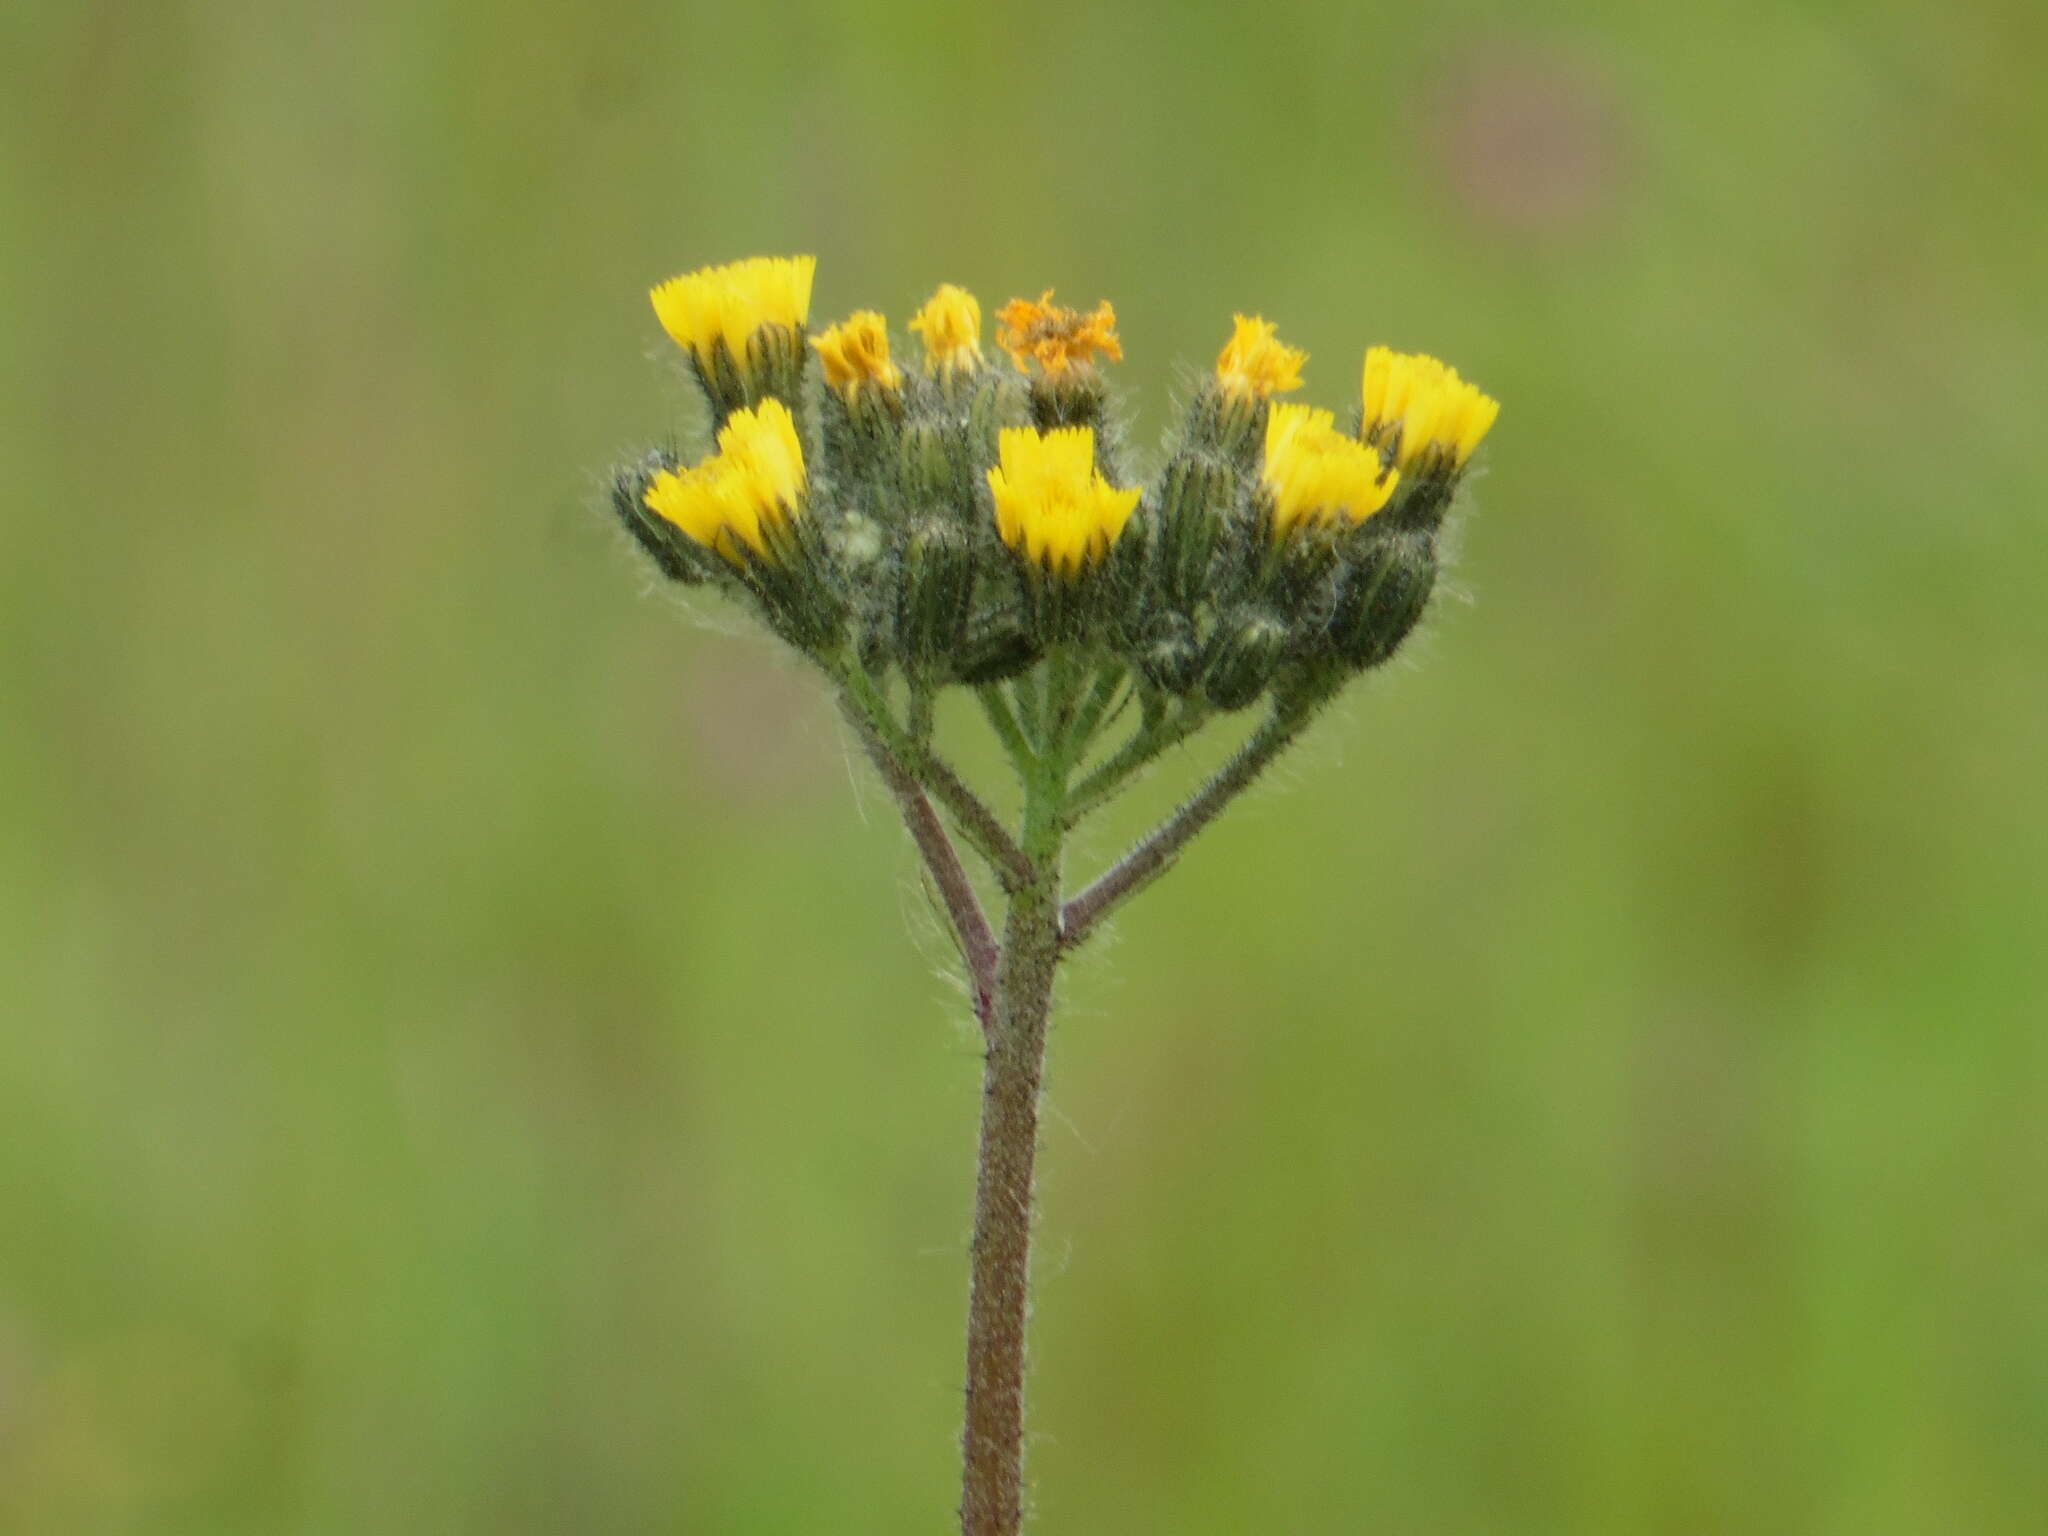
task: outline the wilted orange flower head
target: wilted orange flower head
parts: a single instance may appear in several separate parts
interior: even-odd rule
[[[1115,332],[1116,316],[1106,299],[1090,314],[1051,304],[1053,290],[1047,289],[1038,301],[1012,299],[997,312],[999,345],[1011,356],[1020,371],[1028,371],[1029,361],[1035,358],[1047,375],[1060,375],[1078,367],[1091,365],[1097,351],[1114,361],[1122,361],[1122,348]]]

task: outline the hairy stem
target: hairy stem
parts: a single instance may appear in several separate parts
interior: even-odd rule
[[[929,686],[913,683],[910,693],[907,717],[907,727],[910,738],[920,749],[929,750],[935,722],[935,703],[934,692]]]
[[[1098,731],[1112,718],[1111,709],[1127,677],[1127,669],[1122,663],[1110,663],[1099,670],[1090,691],[1077,716],[1065,759],[1070,766],[1082,758]]]
[[[1101,919],[1119,903],[1166,871],[1189,841],[1201,831],[1279,755],[1299,736],[1327,695],[1319,694],[1279,707],[1199,791],[1168,820],[1132,848],[1120,861],[1066,904],[1061,917],[1062,945],[1070,949],[1082,943]]]
[[[1039,1104],[1048,1023],[1060,950],[1058,878],[1061,826],[1058,788],[1047,774],[1027,784],[1023,845],[1041,877],[1012,893],[996,987],[996,1010],[985,1059],[968,1328],[961,1520],[962,1536],[1016,1536],[1022,1525],[1025,1341],[1029,1304],[1029,1259]]]
[[[1115,796],[1134,776],[1166,750],[1195,733],[1210,717],[1212,711],[1197,703],[1187,703],[1175,715],[1145,720],[1126,744],[1077,783],[1068,799],[1065,815],[1070,826]]]
[[[1070,735],[1078,701],[1077,692],[1079,682],[1078,661],[1070,647],[1062,645],[1055,647],[1048,658],[1046,688],[1048,722],[1045,731],[1045,756],[1062,757],[1068,752]]]
[[[1170,717],[1150,712],[1129,743],[1070,790],[1069,773],[1110,711],[1123,681],[1120,668],[1089,679],[1057,664],[1042,693],[1021,681],[1007,697],[995,686],[980,691],[982,705],[1017,770],[1024,792],[1022,829],[1015,839],[920,739],[897,724],[884,693],[857,666],[845,679],[845,709],[899,805],[945,902],[974,977],[986,1045],[971,1259],[960,1525],[963,1536],[1019,1536],[1023,1524],[1026,1350],[1035,1169],[1046,1041],[1058,965],[1115,905],[1165,871],[1183,848],[1299,734],[1329,694],[1321,689],[1296,694],[1276,710],[1192,799],[1079,896],[1061,905],[1061,856],[1065,835],[1082,812],[1110,796],[1150,760],[1197,729],[1209,712],[1192,704]],[[1002,882],[1009,908],[999,949],[926,790],[960,819],[962,833],[990,862]]]
[[[944,761],[926,752],[916,764],[920,778],[956,818],[963,835],[989,863],[1006,891],[1035,881],[1039,873],[1027,852],[1014,840],[992,810],[964,784]]]
[[[897,721],[882,690],[858,663],[832,674],[872,730],[913,774],[950,811],[963,837],[987,861],[1007,891],[1032,880],[1036,874],[1034,866],[991,809],[927,746],[915,741]]]
[[[986,1034],[992,1026],[994,995],[999,954],[992,929],[956,851],[928,797],[904,763],[885,745],[853,702],[842,699],[842,709],[895,801],[945,906],[968,970],[977,1016]]]
[[[1021,778],[1031,773],[1038,754],[1037,749],[1028,738],[999,684],[990,684],[977,689],[977,696],[990,725]]]
[[[1010,695],[1015,700],[1016,716],[1034,753],[1042,749],[1044,741],[1043,695],[1034,672],[1027,672],[1010,683]]]

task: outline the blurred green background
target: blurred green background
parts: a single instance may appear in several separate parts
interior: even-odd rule
[[[936,1532],[951,1524],[977,1057],[909,848],[815,687],[726,611],[679,618],[592,509],[606,467],[692,416],[643,291],[674,271],[757,252],[816,251],[820,319],[872,303],[900,320],[938,282],[1118,305],[1140,441],[1153,441],[1242,308],[1311,350],[1309,399],[1341,406],[1369,340],[1439,352],[1506,402],[1463,535],[1458,600],[1076,967],[1053,1048],[1037,1310],[1033,1464],[1045,1532],[2023,1532],[2048,1508],[2048,744],[2043,462],[2048,10],[1993,1],[1715,6],[1038,5],[242,4],[29,3],[0,18],[0,406],[0,1528],[9,1533]],[[1154,809],[1219,749],[1213,741],[1146,790]]]

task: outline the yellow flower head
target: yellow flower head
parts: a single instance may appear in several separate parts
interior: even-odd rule
[[[1273,504],[1273,536],[1277,541],[1296,528],[1328,528],[1341,517],[1355,526],[1386,505],[1399,481],[1399,472],[1383,468],[1377,451],[1335,429],[1333,413],[1297,404],[1274,405],[1267,423],[1262,483]]]
[[[1406,472],[1426,459],[1445,463],[1452,471],[1462,469],[1499,414],[1499,405],[1433,356],[1397,353],[1377,345],[1367,351],[1363,375],[1365,438],[1381,448],[1392,447],[1396,466]]]
[[[764,327],[800,328],[807,319],[816,262],[814,255],[789,258],[753,258],[677,276],[651,290],[650,298],[661,323],[673,339],[707,365],[717,343],[722,341],[735,362],[745,362],[749,337]]]
[[[923,338],[927,372],[945,374],[975,369],[983,361],[980,339],[982,317],[979,304],[970,292],[953,284],[943,284],[910,322],[908,327]]]
[[[1095,433],[1088,427],[1067,427],[1042,434],[1031,428],[1004,428],[999,437],[999,465],[987,471],[999,535],[1016,552],[1057,575],[1071,579],[1106,556],[1135,509],[1141,493],[1138,489],[1113,489],[1095,468]]]
[[[776,546],[798,513],[806,481],[802,449],[789,408],[772,397],[753,410],[735,410],[718,435],[719,453],[681,474],[665,472],[658,474],[644,495],[644,504],[700,544],[713,549],[737,567],[746,564],[742,547],[770,563],[779,558]]]
[[[815,338],[812,343],[821,359],[827,384],[850,401],[863,384],[890,393],[901,390],[903,373],[891,360],[885,317],[874,311],[859,311]]]
[[[1274,325],[1260,317],[1234,316],[1234,332],[1219,356],[1216,367],[1217,381],[1225,391],[1243,398],[1268,398],[1274,394],[1294,391],[1302,386],[1301,367],[1308,359],[1305,351],[1279,343]]]
[[[1051,304],[1053,290],[1047,289],[1037,302],[1013,298],[998,311],[1000,346],[1009,353],[1020,371],[1028,371],[1028,361],[1034,357],[1048,376],[1058,376],[1074,368],[1091,364],[1097,351],[1117,362],[1124,356],[1114,329],[1116,320],[1113,308],[1105,299],[1090,315]]]

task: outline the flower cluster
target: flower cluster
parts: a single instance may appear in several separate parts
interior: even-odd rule
[[[923,346],[917,369],[896,362],[884,316],[866,309],[809,336],[813,258],[752,259],[688,274],[654,288],[651,301],[710,402],[718,451],[692,466],[656,454],[616,477],[613,502],[620,519],[667,576],[741,594],[780,635],[829,666],[851,657],[871,676],[897,669],[917,688],[991,684],[1058,654],[1124,668],[1147,694],[1236,710],[1267,693],[1329,689],[1345,675],[1388,659],[1418,620],[1436,582],[1438,529],[1498,405],[1435,358],[1369,349],[1349,431],[1331,411],[1273,400],[1300,387],[1306,354],[1279,341],[1270,322],[1241,315],[1149,484],[1130,478],[1102,364],[1122,359],[1114,312],[1016,298],[996,312],[1006,367],[983,351],[981,306],[965,289],[944,284],[908,324]]]

